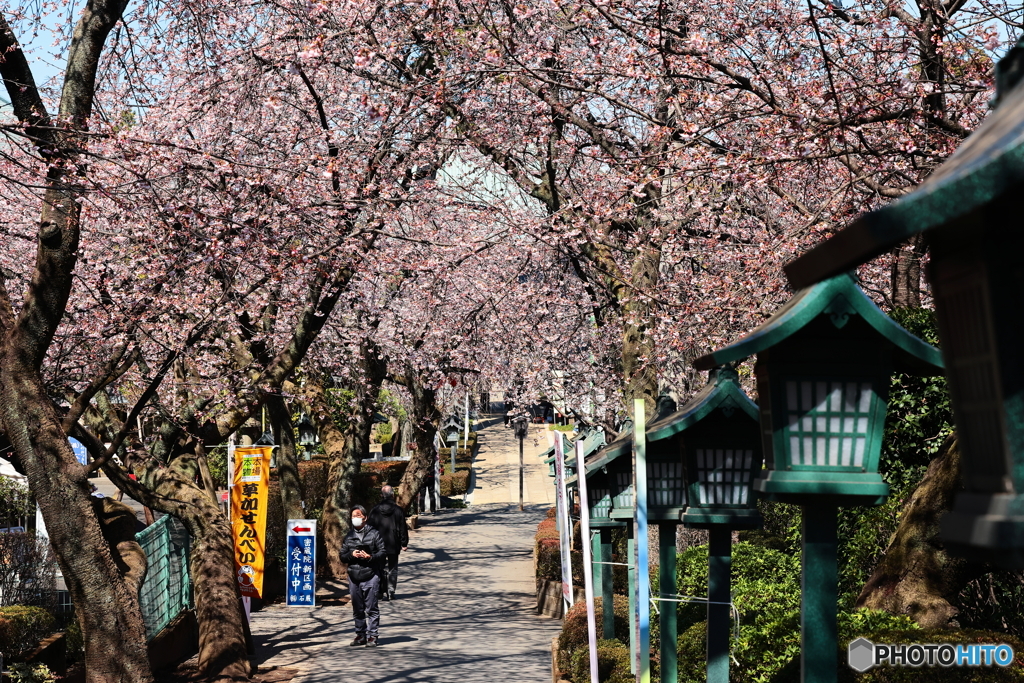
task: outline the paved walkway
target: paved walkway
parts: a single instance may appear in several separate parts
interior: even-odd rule
[[[397,600],[383,603],[379,649],[355,648],[347,646],[353,637],[351,608],[329,598],[340,593],[339,586],[327,586],[318,599],[327,598],[322,606],[311,608],[271,606],[253,614],[252,626],[259,668],[284,667],[300,670],[295,683],[469,683],[488,683],[511,680],[521,683],[544,683],[550,680],[550,642],[560,629],[560,621],[535,615],[532,540],[537,523],[543,518],[547,505],[529,505],[524,513],[507,505],[474,505],[463,510],[445,510],[425,517],[426,526],[411,533],[409,550],[402,555]]]
[[[519,495],[519,442],[515,437],[512,429],[505,427],[502,417],[487,416],[477,425],[478,447],[467,502],[474,505],[505,503],[518,505]],[[554,505],[554,481],[548,474],[548,467],[540,456],[548,449],[553,441],[552,432],[543,425],[530,425],[530,431],[524,442],[524,502]]]

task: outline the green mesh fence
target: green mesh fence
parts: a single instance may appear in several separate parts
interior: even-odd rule
[[[147,557],[147,572],[140,591],[140,602],[148,639],[152,639],[184,610],[192,606],[191,582],[188,570],[189,547],[189,535],[181,522],[170,516],[163,516],[153,524],[137,534],[136,537]]]

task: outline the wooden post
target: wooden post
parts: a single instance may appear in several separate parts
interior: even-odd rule
[[[802,542],[801,621],[801,680],[805,683],[833,683],[837,682],[838,660],[837,623],[837,506],[827,505],[802,505]]]
[[[661,635],[660,643],[661,679],[662,683],[677,683],[677,623],[677,602],[665,601],[660,603],[659,620]],[[659,526],[659,558],[660,596],[665,597],[673,596],[677,593],[676,582],[676,524],[672,522],[661,522]]]
[[[707,683],[729,683],[729,667],[731,616],[729,604],[731,600],[731,530],[715,524],[709,530],[709,547],[707,626]]]

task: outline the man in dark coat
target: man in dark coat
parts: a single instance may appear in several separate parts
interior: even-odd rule
[[[376,647],[378,643],[379,612],[378,593],[380,585],[379,568],[388,554],[380,533],[366,522],[367,514],[363,506],[355,505],[351,513],[352,528],[344,539],[340,554],[340,560],[348,565],[349,586],[352,603],[356,636],[350,645],[355,646],[362,645]]]
[[[381,489],[382,501],[370,511],[369,521],[370,525],[379,531],[387,551],[387,586],[381,586],[382,595],[386,588],[388,600],[394,599],[397,586],[397,569],[399,553],[407,549],[408,543],[408,529],[403,510],[394,501],[394,492],[392,486],[386,485]]]

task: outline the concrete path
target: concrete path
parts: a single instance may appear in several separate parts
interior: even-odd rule
[[[514,436],[512,429],[505,427],[503,417],[487,416],[477,425],[478,449],[474,465],[467,502],[474,506],[479,505],[502,503],[519,505],[519,442]],[[550,447],[553,437],[545,425],[530,425],[530,431],[524,442],[524,502],[554,505],[554,481],[548,474],[548,467],[540,456]]]
[[[492,683],[509,680],[519,683],[544,683],[550,680],[550,643],[560,630],[560,621],[536,615],[532,552],[533,534],[548,505],[529,505],[524,513],[508,505],[476,505],[460,510],[445,510],[421,518],[426,525],[411,533],[409,550],[401,556],[397,599],[382,604],[380,648],[348,647],[353,637],[351,608],[334,597],[341,594],[340,586],[328,586],[319,597],[325,606],[304,608],[273,605],[253,614],[252,627],[260,670],[275,666],[300,670],[295,683],[472,683]]]

